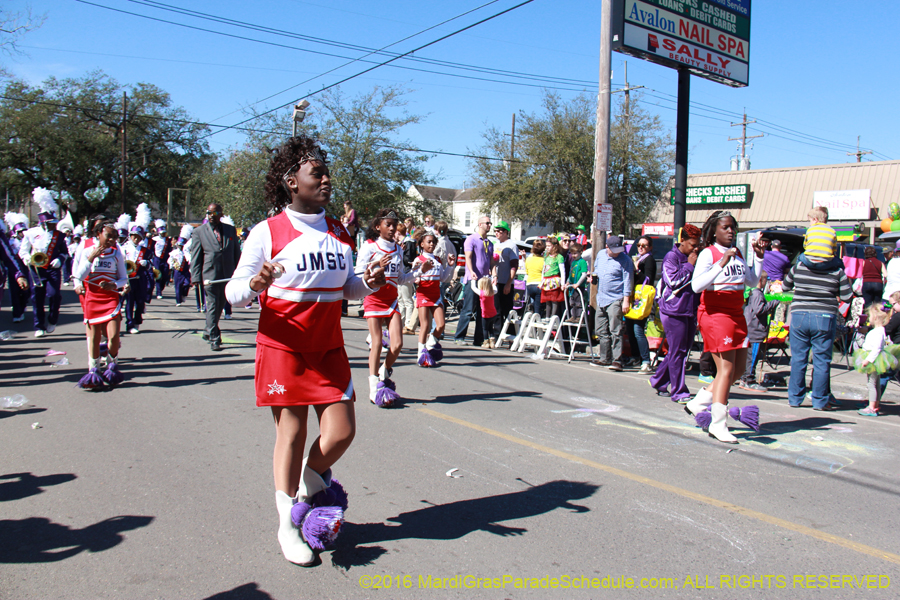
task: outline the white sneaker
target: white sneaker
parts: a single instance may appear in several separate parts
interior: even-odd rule
[[[225,320],[230,320],[232,319],[232,315],[230,314],[225,314],[224,317]]]
[[[48,324],[46,331],[47,333],[51,333],[55,331],[56,327],[56,325],[52,324]]]
[[[42,337],[46,334],[45,330],[40,329],[35,331],[34,336],[35,337],[37,338]]]
[[[176,303],[175,306],[178,307],[182,306],[183,303]]]
[[[164,298],[160,295],[157,295],[156,298],[160,300]]]
[[[133,327],[129,329],[129,333],[132,334],[139,334],[139,330],[138,327]]]
[[[643,374],[648,374],[652,372],[651,368],[649,363],[642,363],[641,367],[639,372]]]

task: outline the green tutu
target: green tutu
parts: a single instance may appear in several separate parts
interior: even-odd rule
[[[874,373],[881,374],[888,372],[897,370],[898,366],[898,355],[900,355],[900,344],[890,344],[883,349],[876,357],[874,361],[863,367],[862,364],[870,352],[861,348],[855,351],[852,358],[852,364],[857,371],[866,374]]]

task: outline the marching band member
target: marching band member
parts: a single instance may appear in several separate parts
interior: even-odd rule
[[[24,312],[29,299],[28,268],[19,256],[18,251],[20,246],[19,239],[26,229],[27,218],[24,214],[7,212],[4,216],[4,220],[11,236],[7,239],[6,233],[0,235],[0,256],[6,267],[7,284],[10,292],[13,317],[13,323],[24,322]]]
[[[88,328],[89,372],[77,383],[82,389],[97,389],[107,384],[113,386],[122,382],[124,378],[118,369],[117,360],[119,349],[119,333],[121,318],[121,300],[118,289],[127,285],[128,281],[124,256],[117,244],[118,235],[113,223],[106,222],[99,225],[95,231],[98,235],[86,244],[80,256],[80,261],[75,268],[77,279],[81,281],[84,288],[84,321]],[[108,367],[101,376],[99,369],[101,336],[105,333],[108,340]]]
[[[162,299],[162,293],[170,279],[168,259],[173,247],[173,241],[171,237],[166,236],[166,222],[160,218],[155,221],[157,235],[152,240],[151,248],[153,249],[153,266],[159,270],[160,275],[155,280],[156,295],[157,299]]]
[[[226,286],[225,295],[233,305],[244,306],[253,298],[260,297],[261,309],[258,329],[255,381],[257,406],[270,406],[275,420],[276,434],[273,464],[279,525],[277,537],[286,560],[307,567],[315,561],[314,550],[321,550],[337,536],[346,506],[346,496],[330,469],[348,448],[355,434],[354,389],[341,328],[341,298],[362,298],[384,282],[382,270],[369,268],[361,277],[353,273],[352,256],[353,241],[341,223],[324,215],[333,191],[325,153],[310,137],[296,136],[275,151],[266,179],[265,195],[275,215],[252,228],[232,280]],[[321,435],[313,441],[308,457],[303,460],[309,406],[316,411]]]
[[[28,268],[31,281],[35,337],[40,337],[55,330],[59,317],[61,302],[61,269],[64,261],[68,255],[64,234],[56,230],[57,218],[55,213],[57,206],[48,189],[36,188],[33,193],[34,200],[43,210],[37,215],[40,225],[25,232],[18,253]],[[42,255],[43,263],[39,266],[33,264],[33,258]],[[47,299],[49,312],[45,317],[44,304]]]
[[[126,259],[134,264],[134,269],[128,273],[128,287],[125,296],[125,302],[126,332],[133,334],[138,334],[145,308],[147,283],[145,274],[150,268],[151,251],[145,246],[143,227],[136,223],[131,226],[129,239],[122,248]]]
[[[175,246],[169,256],[168,264],[174,276],[174,282],[176,302],[176,306],[181,306],[185,298],[189,293],[191,281],[190,274],[189,254],[184,250],[185,245],[190,238],[194,227],[187,224],[182,227],[179,238],[175,242]]]

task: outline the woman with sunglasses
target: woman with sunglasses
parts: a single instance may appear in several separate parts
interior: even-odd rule
[[[649,317],[639,320],[626,319],[626,328],[631,349],[632,363],[640,362],[640,372],[644,374],[651,374],[649,345],[646,335],[646,328]],[[657,266],[652,254],[652,239],[647,236],[641,236],[637,241],[637,256],[635,260],[635,270],[634,281],[635,287],[645,284],[651,286],[655,285]]]

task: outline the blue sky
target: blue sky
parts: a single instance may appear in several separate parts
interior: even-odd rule
[[[749,87],[736,89],[692,76],[689,173],[727,171],[740,134],[741,112],[760,122],[748,127],[748,135],[764,134],[748,153],[754,169],[849,163],[859,134],[862,148],[875,151],[863,160],[900,159],[896,107],[900,83],[895,61],[888,55],[891,27],[900,17],[900,3],[794,0],[790,2],[754,2],[752,7]],[[191,30],[70,0],[47,0],[32,5],[47,15],[46,24],[20,41],[26,55],[0,58],[9,72],[36,85],[48,77],[78,77],[99,68],[125,84],[149,82],[169,92],[175,104],[185,107],[197,120],[228,125],[242,120],[241,107],[336,67],[346,60]],[[419,57],[583,82],[558,86],[563,97],[572,97],[582,90],[597,94],[600,2],[537,0],[415,54]],[[475,80],[384,66],[341,86],[349,96],[382,85],[398,84],[408,88],[408,111],[425,117],[421,123],[402,130],[401,138],[422,149],[464,154],[481,146],[481,134],[489,125],[508,130],[513,112],[539,112],[544,81],[514,79],[481,73],[473,75],[494,81]],[[288,32],[366,47],[383,47],[489,1],[441,2],[331,0],[318,2],[257,0],[253,2],[164,0],[166,4]],[[642,106],[659,115],[675,137],[676,71],[613,52],[613,89],[624,85],[624,63],[627,59],[629,84],[645,86]],[[286,45],[357,58],[365,53],[203,21],[127,0],[89,0],[98,5]],[[520,0],[502,0],[391,48],[404,52],[518,4]],[[443,187],[462,187],[473,184],[467,159],[437,155],[427,165]],[[365,68],[356,62],[257,106],[268,109],[292,101]],[[218,152],[243,140],[239,133],[228,131],[211,137],[211,148]],[[458,73],[457,69],[399,62],[406,66]],[[23,7],[24,2],[7,2],[8,11]],[[511,85],[500,80],[534,85]]]

